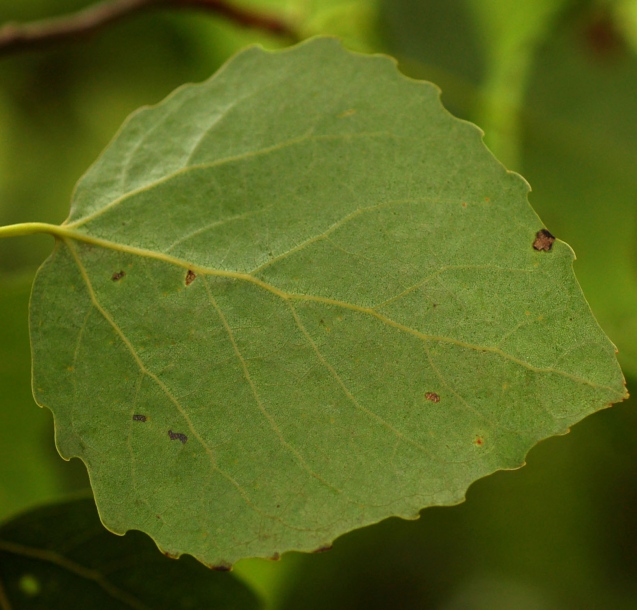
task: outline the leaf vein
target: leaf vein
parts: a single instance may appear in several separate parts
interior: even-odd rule
[[[53,551],[34,548],[4,540],[0,540],[0,550],[12,554],[42,561],[55,565],[82,578],[94,582],[110,596],[136,610],[152,610],[147,606],[129,593],[119,588],[106,578],[97,570],[88,568]]]
[[[251,376],[246,362],[238,346],[232,330],[223,312],[212,295],[208,282],[205,282],[207,293],[211,304],[217,313],[227,333],[236,355],[241,365],[244,376],[250,387],[256,403],[259,410],[267,421],[281,443],[298,461],[301,466],[308,474],[322,483],[332,490],[338,493],[342,493],[342,491],[334,487],[319,475],[312,470],[298,450],[291,445],[285,438],[275,419],[268,411],[263,404],[255,384]]]
[[[438,462],[432,452],[420,444],[406,436],[383,418],[360,403],[347,387],[332,365],[325,358],[301,321],[296,310],[292,304],[288,303],[297,326],[312,348],[318,359],[329,372],[340,387],[347,398],[357,409],[390,431],[399,439],[412,445]]]
[[[232,163],[268,154],[309,141],[328,141],[349,140],[357,138],[367,138],[383,136],[398,139],[402,137],[386,132],[367,132],[355,134],[312,135],[312,129],[304,134],[281,143],[253,151],[249,151],[238,155],[219,159],[210,162],[186,166],[167,174],[162,177],[130,191],[114,199],[99,209],[68,224],[61,225],[68,228],[78,228],[99,217],[111,209],[118,206],[127,200],[137,195],[148,191],[175,178],[197,170],[210,169]]]
[[[94,237],[80,233],[66,227],[57,227],[55,234],[67,241],[71,239],[117,251],[157,260],[202,274],[222,278],[242,281],[250,283],[278,296],[285,301],[294,300],[318,302],[369,315],[388,325],[424,340],[436,341],[455,345],[475,351],[495,353],[534,372],[541,373],[553,373],[594,388],[609,390],[619,397],[624,396],[611,387],[597,384],[567,372],[547,367],[537,367],[494,346],[484,346],[473,344],[449,337],[425,334],[393,320],[379,313],[372,308],[361,306],[331,298],[297,293],[289,293],[249,274],[206,267],[158,252]],[[77,261],[77,254],[73,251]]]
[[[182,415],[194,437],[198,440],[209,457],[213,471],[217,472],[225,479],[230,482],[249,507],[265,517],[276,520],[291,529],[299,529],[284,522],[278,517],[269,515],[256,506],[250,499],[247,494],[235,479],[219,467],[213,452],[197,431],[185,410],[161,380],[144,365],[134,347],[107,311],[102,307],[97,298],[85,268],[70,241],[64,240],[75,260],[86,285],[94,305],[118,335],[133,357],[141,371],[155,382]]]

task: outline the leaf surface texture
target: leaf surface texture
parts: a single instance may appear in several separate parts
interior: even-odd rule
[[[527,202],[528,184],[496,161],[482,143],[480,130],[443,110],[435,86],[403,77],[388,57],[351,54],[333,39],[315,39],[281,53],[252,48],[236,56],[209,82],[183,87],[158,106],[135,113],[79,184],[54,253],[38,273],[31,302],[35,398],[55,412],[58,448],[64,457],[79,456],[87,463],[103,522],[114,532],[143,529],[169,554],[189,553],[207,563],[225,567],[246,556],[275,557],[288,550],[319,550],[343,533],[393,515],[416,519],[422,507],[458,503],[473,480],[499,469],[520,467],[528,450],[540,439],[563,432],[584,416],[623,398],[625,391],[613,347],[592,316],[572,272],[573,251],[558,239],[547,252],[531,247],[542,224]]]

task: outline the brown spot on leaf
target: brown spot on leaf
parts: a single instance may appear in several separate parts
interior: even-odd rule
[[[178,440],[182,442],[184,444],[187,442],[188,438],[185,434],[173,432],[172,430],[169,430],[168,433],[170,439],[173,440]]]
[[[222,564],[215,565],[211,565],[208,567],[212,570],[222,572],[228,572],[232,570],[232,565],[227,563],[220,563]]]
[[[333,548],[332,545],[327,544],[320,547],[313,551],[313,553],[317,554],[318,553],[322,553],[330,551]]]
[[[280,559],[281,558],[279,553],[277,552],[275,552],[270,558],[270,560],[275,561],[279,561]]]
[[[467,207],[467,203],[465,202],[463,202],[462,205],[463,208],[466,208]]]
[[[185,281],[186,286],[188,286],[195,280],[197,276],[193,271],[189,269],[187,272],[186,276]]]
[[[147,417],[147,416],[140,414],[134,414],[132,418],[135,421],[146,422],[148,418]]]
[[[124,271],[122,270],[121,270],[118,272],[113,273],[112,278],[111,276],[112,281],[118,281],[126,275]]]
[[[484,443],[484,439],[480,436],[476,436],[474,443],[477,446],[482,446]]]
[[[440,397],[437,393],[433,392],[428,392],[425,394],[425,398],[430,401],[436,403],[440,402]]]
[[[175,560],[179,559],[179,555],[175,553],[171,553],[167,551],[164,551],[163,554],[167,557]]]
[[[536,238],[532,245],[535,250],[540,251],[550,251],[554,242],[556,238],[546,229],[542,229],[536,233]]]

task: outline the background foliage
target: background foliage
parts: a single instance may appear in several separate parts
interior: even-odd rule
[[[394,53],[406,74],[435,81],[443,90],[443,101],[457,115],[480,123],[493,150],[510,168],[521,172],[535,188],[530,200],[551,231],[572,245],[578,256],[575,269],[598,320],[619,348],[630,390],[637,373],[637,175],[634,170],[637,153],[637,94],[637,1],[497,0],[244,0],[241,5],[271,8],[293,20],[303,36],[319,33],[339,34],[351,48]],[[236,572],[266,596],[270,608],[325,608],[556,609],[634,608],[637,591],[637,445],[634,438],[637,419],[629,401],[583,421],[568,437],[546,441],[531,452],[527,467],[517,473],[499,473],[472,486],[465,504],[452,508],[425,510],[417,523],[392,520],[342,537],[328,554],[306,556],[288,554],[279,562],[243,561]],[[276,48],[288,41],[238,27],[211,15],[165,11],[136,16],[84,42],[0,59],[0,224],[31,221],[62,222],[74,183],[102,149],[128,113],[143,104],[157,102],[182,82],[204,80],[237,49],[255,41]],[[35,270],[51,249],[47,237],[0,241],[0,411],[0,518],[88,485],[82,465],[56,457],[50,413],[36,409],[29,391],[30,368],[26,322],[29,285]],[[0,7],[0,22],[41,18],[90,5],[84,0],[9,0]]]

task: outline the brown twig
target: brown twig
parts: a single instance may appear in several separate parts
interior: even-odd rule
[[[95,33],[109,25],[144,10],[157,9],[181,10],[185,9],[206,11],[225,17],[242,26],[258,29],[296,41],[300,38],[291,25],[278,17],[234,6],[223,0],[114,0],[94,5],[79,12],[60,17],[22,24],[8,23],[0,28],[0,56],[50,45],[54,43],[77,40]]]

